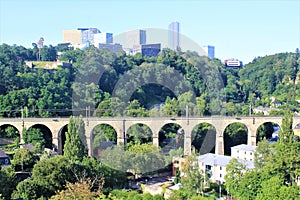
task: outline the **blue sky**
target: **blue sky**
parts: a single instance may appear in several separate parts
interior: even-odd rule
[[[30,47],[33,42],[37,42],[42,35],[45,39],[44,45],[55,44],[62,42],[62,30],[67,29],[75,29],[79,27],[96,27],[105,32],[111,32],[117,35],[133,29],[146,28],[152,28],[167,29],[169,24],[173,21],[178,21],[181,25],[181,33],[197,43],[201,46],[209,44],[215,46],[215,56],[222,60],[229,58],[238,58],[246,63],[252,61],[254,57],[269,55],[281,52],[291,52],[300,47],[300,0],[227,0],[159,0],[129,0],[99,0],[46,0],[42,1],[34,0],[0,0],[0,43],[15,44]]]

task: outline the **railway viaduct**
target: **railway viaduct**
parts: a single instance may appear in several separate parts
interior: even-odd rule
[[[214,116],[212,117],[192,117],[188,118],[180,117],[175,118],[165,117],[150,117],[140,118],[136,117],[114,118],[84,118],[86,135],[89,151],[89,155],[92,155],[92,130],[98,125],[103,124],[107,124],[113,127],[117,134],[117,143],[124,142],[124,136],[126,135],[126,131],[133,125],[138,124],[143,124],[149,127],[152,132],[153,144],[157,146],[159,145],[159,132],[164,125],[171,123],[180,125],[184,133],[184,151],[185,155],[191,155],[192,131],[198,124],[204,123],[208,123],[215,127],[216,133],[215,153],[222,155],[224,154],[224,132],[227,126],[233,123],[238,122],[243,124],[248,128],[247,141],[248,145],[256,146],[256,134],[258,127],[267,122],[272,122],[281,126],[282,120],[282,116],[278,117],[265,116],[261,117],[254,116],[250,117],[238,117]],[[9,125],[14,127],[19,131],[21,140],[22,142],[22,132],[23,128],[28,129],[31,127],[38,125],[46,126],[51,131],[53,144],[57,147],[59,152],[62,152],[63,138],[62,140],[63,129],[67,130],[66,128],[70,118],[0,118],[0,127],[4,125]],[[293,127],[300,123],[300,117],[293,117]]]

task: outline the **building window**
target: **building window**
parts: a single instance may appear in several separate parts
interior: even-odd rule
[[[222,167],[220,165],[220,170],[222,170]]]
[[[252,152],[250,152],[250,155],[252,155]]]
[[[246,154],[246,151],[243,153]]]
[[[206,171],[210,171],[212,167],[213,166],[207,165],[205,167]]]
[[[220,178],[222,178],[222,174],[220,174]]]
[[[237,150],[237,153],[239,153],[239,150]]]

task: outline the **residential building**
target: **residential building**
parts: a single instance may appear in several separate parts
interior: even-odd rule
[[[253,161],[254,159],[254,155],[256,150],[256,146],[254,146],[243,144],[242,144],[235,146],[231,147],[231,157],[233,157],[239,159],[250,161]]]
[[[203,46],[203,48],[205,52],[207,57],[212,58],[216,57],[215,56],[215,47],[210,45],[206,45],[208,46]]]
[[[179,22],[171,22],[173,23],[169,24],[168,31],[169,29],[169,48],[173,50],[175,50],[180,47],[180,26]]]
[[[172,160],[172,176],[175,176],[176,174],[176,169],[178,169],[180,173],[182,173],[184,168],[187,163],[187,159],[183,157],[174,157]],[[182,176],[182,175],[183,174],[179,175]]]
[[[243,62],[238,60],[238,59],[233,58],[229,58],[225,60],[224,59],[224,63],[226,67],[234,67],[238,68],[243,66]]]
[[[224,183],[225,179],[224,178],[226,174],[226,165],[234,158],[245,165],[247,169],[254,169],[254,153],[257,146],[241,145],[236,146],[232,147],[232,155],[230,156],[220,155],[209,153],[202,155],[198,156],[197,161],[198,159],[199,170],[202,172],[203,176],[207,175],[211,182]],[[184,165],[188,162],[186,158],[182,157],[174,157],[172,161],[172,173],[174,177],[176,168],[180,171],[180,176],[184,176]]]
[[[230,161],[233,157],[229,156],[212,154],[213,153],[207,153],[209,154],[205,154],[198,157],[199,166],[199,170],[203,173],[204,176],[206,173],[211,182],[215,182],[224,183],[225,181],[224,176],[225,178],[226,172],[226,166]],[[247,169],[252,169],[254,168],[254,162],[240,159],[237,160],[245,165]]]

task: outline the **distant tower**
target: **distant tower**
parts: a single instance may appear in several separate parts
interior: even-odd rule
[[[209,58],[215,58],[215,47],[210,45],[206,45],[208,46],[203,46],[203,48],[206,54]]]
[[[42,37],[40,37],[39,41],[35,44],[37,44],[37,47],[39,50],[37,58],[38,61],[40,61],[41,50],[43,47],[44,38]]]
[[[176,50],[179,46],[180,48],[180,26],[179,22],[172,22],[169,26],[169,48],[173,50]]]

